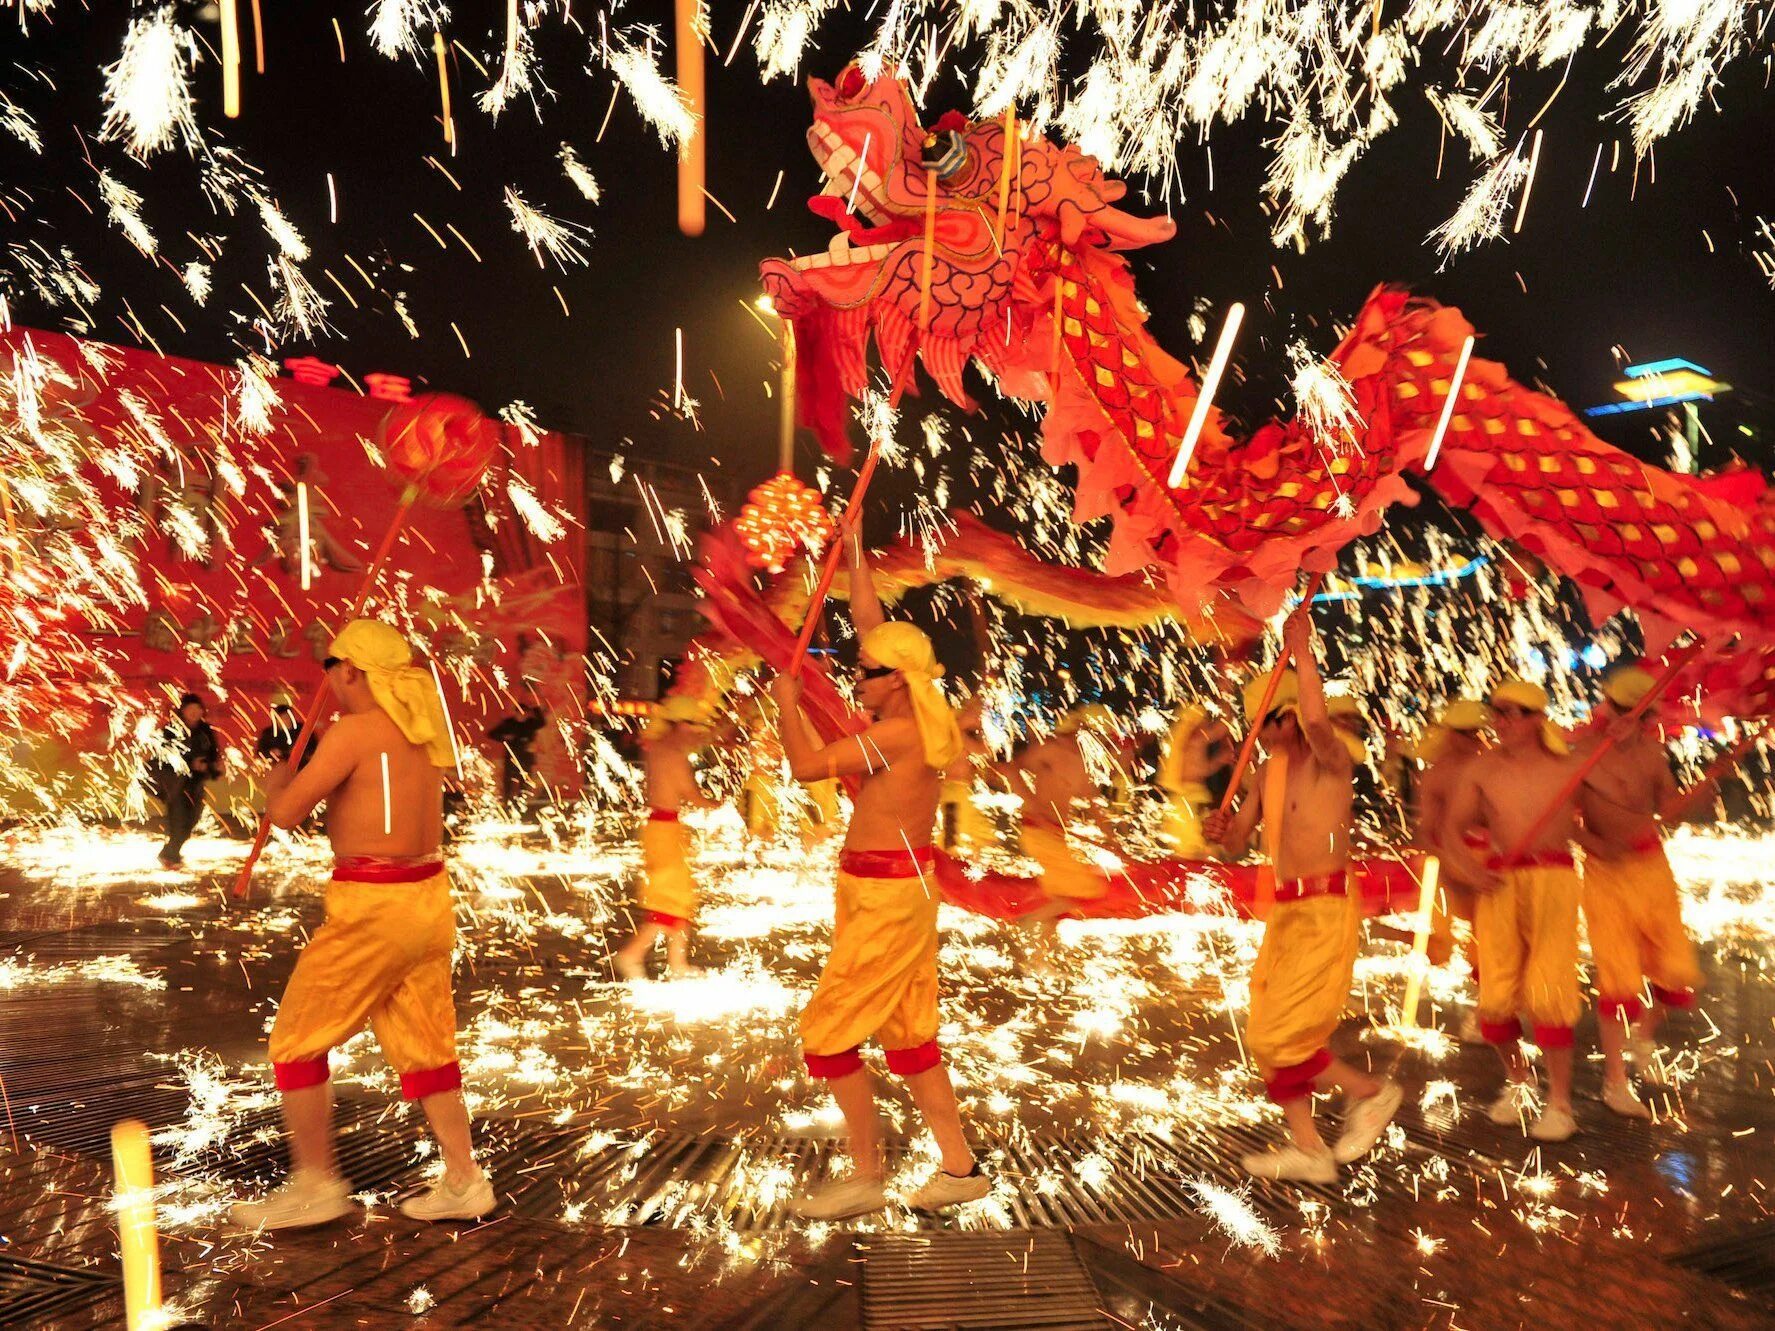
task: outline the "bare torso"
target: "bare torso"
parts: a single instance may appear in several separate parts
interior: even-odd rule
[[[873,851],[901,851],[929,846],[932,840],[943,773],[924,762],[921,740],[911,719],[895,718],[877,722],[858,741],[877,750],[874,772],[862,775],[845,841],[846,850]]]
[[[1580,797],[1584,823],[1599,853],[1612,857],[1627,854],[1632,846],[1659,834],[1657,810],[1674,786],[1663,746],[1643,734],[1609,749],[1587,777]]]
[[[436,855],[441,844],[443,771],[432,764],[425,749],[410,742],[386,714],[379,710],[345,715],[328,731],[328,741],[345,743],[352,762],[348,776],[326,799],[325,825],[336,858],[367,856],[398,858],[428,858]]]
[[[1282,822],[1274,866],[1277,878],[1283,880],[1327,874],[1343,869],[1348,864],[1353,788],[1352,771],[1327,769],[1309,751],[1290,754],[1283,795]],[[1261,845],[1271,845],[1270,819],[1276,814],[1266,803],[1261,810],[1263,828]],[[1257,791],[1264,792],[1272,763],[1277,760],[1270,758],[1256,772]]]
[[[696,782],[688,751],[668,741],[663,741],[648,748],[645,754],[645,782],[649,808],[677,813],[687,807],[702,807],[707,804]]]
[[[1024,797],[1025,818],[1039,822],[1063,824],[1072,816],[1075,801],[1088,799],[1095,791],[1077,739],[1072,736],[1055,736],[1030,747],[1019,760],[1027,788]]]
[[[1524,846],[1523,837],[1542,819],[1568,783],[1575,767],[1572,759],[1540,752],[1514,753],[1495,750],[1475,758],[1468,770],[1480,794],[1481,825],[1489,830],[1493,847],[1501,854],[1564,851],[1576,833],[1575,805],[1569,798],[1550,815],[1532,841]],[[1463,829],[1447,829],[1453,835]]]
[[[1480,754],[1459,754],[1442,758],[1426,767],[1415,784],[1414,845],[1441,857],[1442,872],[1459,885],[1468,886],[1457,864],[1447,856],[1442,841],[1450,798],[1456,784]]]

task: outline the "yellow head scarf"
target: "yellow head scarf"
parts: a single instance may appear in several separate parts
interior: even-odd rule
[[[1288,670],[1282,674],[1267,711],[1298,710],[1299,690],[1297,677],[1294,671]],[[1261,674],[1249,681],[1243,688],[1243,706],[1248,721],[1255,724],[1264,719],[1257,714],[1268,680],[1268,674]]]
[[[714,709],[706,700],[687,694],[676,694],[668,697],[654,707],[643,733],[643,739],[649,742],[655,741],[664,736],[673,724],[708,725]]]
[[[331,643],[327,654],[350,663],[364,674],[373,699],[411,742],[424,747],[433,766],[441,768],[454,766],[455,756],[444,709],[433,675],[412,665],[412,650],[405,637],[387,623],[360,618],[346,625]]]
[[[1367,748],[1361,732],[1365,724],[1365,718],[1357,699],[1347,694],[1327,696],[1326,703],[1327,713],[1352,760],[1359,764],[1367,761]]]
[[[1426,728],[1415,748],[1415,755],[1420,761],[1430,763],[1437,762],[1444,756],[1449,735],[1455,732],[1473,734],[1485,729],[1491,723],[1491,712],[1484,702],[1472,699],[1458,698],[1447,703],[1434,723]]]
[[[1651,691],[1656,682],[1654,676],[1638,666],[1620,666],[1610,671],[1603,681],[1602,692],[1609,701],[1624,711],[1631,710]]]
[[[861,652],[877,664],[898,671],[904,681],[927,764],[940,771],[949,767],[963,754],[963,741],[954,711],[933,682],[943,674],[928,637],[915,626],[902,622],[888,622],[878,625],[861,637]]]
[[[1117,727],[1115,713],[1103,703],[1090,703],[1073,708],[1062,717],[1056,727],[1055,734],[1065,736],[1074,735],[1083,730],[1101,734],[1115,731]]]
[[[1516,678],[1506,680],[1494,689],[1489,700],[1493,709],[1508,704],[1544,714],[1549,704],[1549,697],[1545,690],[1535,684]],[[1542,743],[1548,752],[1555,755],[1565,755],[1571,750],[1564,734],[1553,722],[1544,719],[1541,730]]]
[[[1183,789],[1182,763],[1190,741],[1208,718],[1207,710],[1197,704],[1186,704],[1180,708],[1163,748],[1157,773],[1157,783],[1162,789],[1175,794]]]

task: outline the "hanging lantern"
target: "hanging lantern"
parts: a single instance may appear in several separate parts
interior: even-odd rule
[[[389,470],[417,491],[419,499],[438,507],[455,507],[472,493],[496,458],[501,439],[499,423],[486,416],[472,401],[448,394],[425,394],[396,404],[384,418],[380,433],[380,448]]]
[[[818,555],[835,533],[835,522],[823,505],[819,494],[785,470],[753,489],[735,522],[735,530],[748,553],[748,561],[754,566],[778,574],[803,547],[811,555]]]

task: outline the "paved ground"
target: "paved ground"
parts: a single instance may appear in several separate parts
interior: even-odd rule
[[[830,883],[823,848],[753,852],[723,833],[704,846],[706,979],[635,986],[611,984],[606,957],[624,928],[629,854],[483,837],[458,848],[464,939],[458,983],[465,1066],[502,1207],[485,1225],[421,1230],[386,1203],[426,1174],[423,1139],[368,1042],[350,1046],[338,1079],[343,1165],[370,1204],[359,1221],[269,1242],[226,1232],[219,1209],[283,1170],[263,1064],[262,1032],[303,931],[319,919],[312,857],[280,853],[246,906],[222,899],[239,846],[200,842],[188,874],[142,873],[154,843],[114,832],[12,840],[0,856],[0,1058],[9,1133],[0,1149],[0,1326],[117,1326],[115,1240],[105,1202],[110,1124],[134,1116],[156,1128],[167,1294],[196,1325],[237,1327],[1102,1327],[1746,1327],[1775,1325],[1775,1225],[1769,1220],[1775,985],[1769,974],[1768,846],[1731,839],[1693,839],[1678,848],[1697,926],[1708,939],[1710,986],[1701,1012],[1673,1028],[1682,1085],[1650,1126],[1611,1121],[1583,1070],[1580,1138],[1544,1150],[1474,1113],[1498,1075],[1488,1053],[1439,1041],[1407,1048],[1372,1029],[1401,985],[1397,944],[1371,944],[1341,1045],[1406,1081],[1410,1107],[1377,1155],[1332,1188],[1244,1187],[1233,1159],[1275,1130],[1239,1060],[1234,1019],[1256,934],[1247,926],[1197,916],[1074,932],[1058,979],[1034,979],[1022,948],[988,923],[945,913],[945,1044],[1000,1188],[989,1201],[935,1225],[900,1210],[857,1227],[799,1228],[784,1218],[786,1197],[831,1158],[830,1117],[797,1072],[793,1015],[817,968]],[[904,1154],[904,1181],[928,1166],[916,1150]],[[1452,1000],[1459,977],[1438,974],[1432,990]]]

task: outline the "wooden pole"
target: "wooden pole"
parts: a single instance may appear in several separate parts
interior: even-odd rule
[[[117,1122],[111,1133],[114,1174],[114,1205],[117,1212],[127,1331],[143,1331],[159,1322],[152,1316],[162,1308],[149,1128],[137,1120]]]
[[[675,52],[678,83],[695,121],[690,137],[680,147],[678,158],[678,222],[681,233],[689,238],[702,235],[706,226],[705,181],[706,108],[703,39],[699,27],[700,0],[675,0]]]
[[[1503,858],[1503,863],[1507,865],[1519,859],[1536,842],[1558,811],[1572,799],[1587,777],[1614,746],[1615,738],[1612,733],[1605,736],[1580,764],[1555,799],[1547,803],[1533,824]],[[1688,646],[1676,653],[1645,695],[1616,724],[1623,728],[1634,723],[1669,686],[1688,663],[1703,648],[1703,640],[1698,638]]]
[[[349,622],[359,617],[417,497],[417,488],[409,486],[405,491],[359,588],[344,622]],[[291,777],[299,769],[306,746],[318,721],[327,686],[324,676],[311,693],[304,710],[303,720],[288,762]],[[248,890],[252,873],[270,836],[269,810],[261,814],[254,840],[232,889],[234,898],[243,898]]]
[[[1440,862],[1438,856],[1430,855],[1425,860],[1421,877],[1418,914],[1403,1004],[1398,1024],[1405,1029],[1415,1029],[1423,977],[1427,962],[1427,950],[1439,874]]]
[[[828,550],[806,612],[788,673],[790,678],[798,678],[804,668],[807,651],[818,628],[824,605],[847,537],[842,536],[833,541]],[[872,441],[846,509],[843,528],[849,528],[860,517],[863,502],[879,456],[879,446]],[[860,532],[854,538],[861,539]]]
[[[1254,720],[1250,723],[1231,772],[1228,784],[1219,806],[1219,812],[1228,813],[1237,797],[1244,775],[1251,762],[1262,722],[1279,687],[1280,682],[1291,661],[1285,646],[1279,654],[1266,682]],[[1302,600],[1291,614],[1310,613],[1310,607],[1325,575],[1316,572],[1310,579]]]

